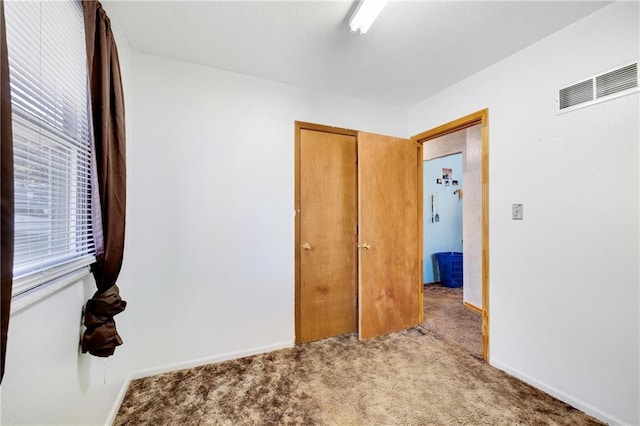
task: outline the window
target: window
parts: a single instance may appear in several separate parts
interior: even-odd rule
[[[82,7],[80,1],[7,1],[5,11],[13,116],[15,209],[14,295],[18,294],[93,262],[95,253],[92,231],[91,212],[91,144],[88,107],[86,51]]]

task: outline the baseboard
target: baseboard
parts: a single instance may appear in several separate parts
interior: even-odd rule
[[[199,359],[160,366],[136,371],[131,374],[131,380],[133,380],[160,374],[196,367],[204,365],[226,361],[273,351],[281,349],[293,347],[294,341],[288,341],[286,342],[280,342],[275,344],[263,346],[235,352],[231,352]]]
[[[130,373],[126,378],[116,399],[113,404],[106,421],[104,426],[111,426],[114,422],[117,414],[127,392],[132,378]]]
[[[503,363],[491,357],[488,364],[507,373],[537,388],[562,401],[576,408],[593,417],[610,425],[624,425],[629,423],[623,421],[616,417],[608,414],[579,399],[573,397],[531,377],[518,371]]]
[[[482,314],[482,309],[470,303],[465,301],[463,304],[465,307],[479,314]]]

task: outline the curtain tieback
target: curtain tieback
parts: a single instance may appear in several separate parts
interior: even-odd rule
[[[124,310],[126,306],[126,302],[120,298],[118,286],[114,285],[101,294],[96,293],[91,299],[87,301],[84,314],[84,324],[86,327],[82,340],[82,353],[88,352],[94,356],[105,357],[113,355],[115,348],[123,343],[122,339],[117,332],[113,317]]]

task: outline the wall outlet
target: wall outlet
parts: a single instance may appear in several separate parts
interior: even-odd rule
[[[512,204],[512,220],[523,220],[523,204]]]

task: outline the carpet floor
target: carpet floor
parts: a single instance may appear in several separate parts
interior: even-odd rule
[[[132,381],[115,420],[114,425],[446,425],[588,425],[601,423],[583,413],[481,361],[473,351],[447,339],[447,327],[426,323],[408,330],[361,342],[354,333],[268,353],[169,373]],[[425,291],[426,309],[429,309],[429,294]]]
[[[463,306],[463,288],[448,288],[438,284],[424,285],[424,315],[425,321],[420,326],[431,333],[437,338],[444,339],[461,346],[473,355],[482,359],[482,337],[481,333],[482,325],[481,315]]]

